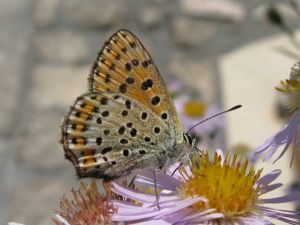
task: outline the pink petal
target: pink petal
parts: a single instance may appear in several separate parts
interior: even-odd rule
[[[281,174],[281,170],[277,169],[278,170],[274,170],[264,176],[257,181],[257,183],[264,185],[268,184],[272,182]]]
[[[260,194],[262,195],[266,193],[270,192],[279,188],[284,185],[281,183],[276,183],[274,184],[268,185],[264,187],[262,188],[264,189],[262,189]]]
[[[260,199],[260,201],[261,201],[265,204],[282,203],[288,202],[299,201],[300,199],[300,193],[291,193],[291,194],[284,196],[275,198],[265,199]]]
[[[150,220],[152,221],[148,221],[139,223],[135,223],[132,225],[172,225],[172,224],[167,222],[163,220]]]
[[[161,217],[175,212],[185,208],[194,204],[200,201],[207,202],[207,199],[206,199],[202,197],[195,197],[197,198],[192,198],[186,199],[180,202],[178,202],[178,205],[176,207],[165,210],[159,215],[159,218],[161,218]]]
[[[125,188],[118,184],[114,182],[111,182],[112,186],[112,191],[118,194],[131,199],[134,200],[138,201],[142,203],[156,203],[156,196],[139,192]],[[164,201],[177,200],[180,198],[177,196],[173,195],[167,196],[169,195],[159,195],[159,201]]]

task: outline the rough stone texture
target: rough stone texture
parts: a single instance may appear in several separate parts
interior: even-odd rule
[[[67,0],[65,4],[64,17],[71,23],[82,26],[91,27],[96,27],[103,28],[108,27],[114,25],[120,26],[124,25],[124,19],[126,15],[125,7],[120,0],[113,1],[101,0],[87,0],[83,2],[79,0]]]
[[[31,42],[29,41],[30,32],[32,32],[32,26],[25,27],[27,17],[21,13],[22,9],[25,11],[29,10],[20,2],[16,1],[12,1],[11,3],[7,3],[7,12],[0,13],[0,27],[4,29],[0,29],[0,65],[1,71],[0,76],[1,80],[0,85],[0,102],[1,106],[0,121],[0,133],[4,133],[6,134],[11,132],[11,128],[13,121],[13,117],[11,116],[14,112],[18,103],[18,96],[20,92],[21,85],[21,81],[24,77],[23,71],[27,70],[27,66],[31,58],[31,55],[28,56]],[[11,4],[15,4],[16,8],[15,10]],[[15,18],[21,17],[20,22]],[[12,14],[8,14],[10,10]]]
[[[91,65],[81,66],[67,66],[65,65],[59,66],[45,64],[36,66],[33,72],[33,87],[30,94],[31,103],[42,109],[46,109],[48,107],[60,107],[65,108],[71,104],[77,98],[80,93],[84,93],[87,91],[88,75],[91,69]],[[55,87],[55,90],[52,88]]]
[[[214,73],[213,67],[213,63],[211,59],[202,60],[202,61],[193,60],[192,58],[181,55],[175,55],[171,60],[169,66],[172,73],[179,79],[184,82],[185,85],[192,88],[196,92],[200,95],[200,98],[204,100],[207,104],[211,104],[216,102],[217,98],[216,91],[212,88],[210,84],[216,83]]]
[[[164,13],[161,9],[157,7],[149,6],[150,7],[145,7],[140,10],[139,13],[139,20],[142,25],[146,28],[150,28],[149,29],[153,28],[157,28],[164,18]]]
[[[17,40],[15,44],[10,42],[10,37],[9,33],[4,33],[1,29],[0,34],[0,69],[1,67],[0,97],[1,106],[2,106],[0,117],[0,133],[6,133],[10,131],[10,127],[12,124],[12,120],[13,118],[9,116],[14,112],[17,102],[17,97],[19,92],[18,88],[20,84],[20,80],[22,75],[20,72],[20,68],[22,67],[22,63],[20,60],[20,55],[24,54],[24,50],[25,46],[22,46],[24,43]],[[20,46],[20,48],[16,47],[15,48],[12,46]]]
[[[58,15],[58,8],[61,1],[59,0],[50,0],[52,1],[46,0],[37,0],[35,7],[34,17],[34,21],[35,21],[37,26],[43,28],[43,27],[47,27],[53,25],[57,19]]]
[[[48,170],[62,168],[64,167],[65,163],[63,155],[64,155],[61,145],[59,144],[60,136],[60,129],[61,121],[64,115],[63,109],[59,110],[54,107],[49,107],[43,110],[35,109],[27,116],[23,122],[23,127],[20,129],[18,138],[16,139],[20,162],[28,167],[32,167],[36,169],[41,169]]]
[[[17,142],[21,145],[18,146],[21,162],[27,166],[47,170],[61,168],[65,166],[65,161],[63,157],[63,152],[62,147],[59,143],[60,137],[60,127],[62,119],[69,106],[74,102],[77,96],[87,91],[87,75],[89,72],[90,66],[71,67],[67,66],[56,66],[40,65],[35,68],[33,76],[33,87],[30,94],[30,112],[22,122],[22,126]]]
[[[16,15],[22,13],[27,10],[29,5],[30,5],[32,1],[30,1],[30,0],[26,2],[22,0],[1,0],[0,15],[0,17],[5,19],[6,18],[13,16],[11,15]]]
[[[13,178],[14,174],[15,175],[13,170],[12,170],[15,166],[13,162],[14,162],[12,157],[9,157],[8,152],[12,150],[10,140],[9,140],[2,138],[0,140],[0,162],[1,168],[6,168],[0,170],[1,183],[0,188],[0,194],[1,192],[0,199],[0,203],[1,201],[0,208],[0,221],[3,225],[3,218],[4,220],[7,216],[9,204],[5,204],[3,203],[7,202],[11,201],[10,196],[11,187],[15,182]]]
[[[12,198],[12,204],[11,211],[9,219],[24,224],[31,224],[52,225],[54,224],[49,217],[49,213],[45,212],[53,212],[54,214],[54,209],[57,209],[59,204],[59,200],[62,196],[62,190],[68,191],[67,190],[71,189],[70,184],[58,179],[49,179],[38,178],[38,179],[29,181],[16,188]]]
[[[244,19],[246,15],[246,11],[244,7],[239,3],[234,1],[228,0],[208,0],[210,1],[204,0],[181,0],[183,1],[179,1],[182,11],[186,14],[194,17],[203,18],[220,19],[218,20],[231,21],[240,22]]]
[[[290,4],[282,2],[280,4],[280,2],[276,4],[275,5],[275,6],[279,13],[283,16],[285,20],[293,21],[295,20],[299,20],[299,17],[296,12],[292,7]],[[259,6],[252,11],[252,17],[255,19],[260,21],[268,19],[266,17],[266,12],[269,7],[269,5],[265,4]]]
[[[187,46],[199,45],[200,43],[208,40],[214,38],[217,32],[217,28],[215,22],[207,21],[200,21],[185,17],[176,17],[172,22],[171,28],[172,36],[173,41],[178,45]]]
[[[84,34],[72,31],[62,30],[55,31],[51,31],[43,33],[38,36],[36,44],[37,44],[37,56],[41,58],[42,60],[46,61],[64,63],[76,63],[84,61],[87,58],[90,51],[89,47],[88,42]]]

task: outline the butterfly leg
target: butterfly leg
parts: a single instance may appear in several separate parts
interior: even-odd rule
[[[154,168],[153,173],[154,187],[156,196],[156,200],[158,209],[160,209],[159,202],[159,197],[157,188],[156,177],[155,170]]]
[[[183,164],[184,163],[180,163],[176,169],[172,172],[171,176],[173,176]]]
[[[133,185],[136,178],[136,174],[131,180],[129,184],[128,183],[128,188],[131,188]]]

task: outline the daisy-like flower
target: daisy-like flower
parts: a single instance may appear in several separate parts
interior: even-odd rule
[[[183,126],[184,130],[186,131],[193,126],[199,122],[207,118],[220,112],[220,109],[214,105],[208,106],[201,101],[197,101],[191,100],[185,96],[175,98],[174,103]],[[193,130],[196,134],[203,148],[208,148],[213,149],[222,146],[223,142],[223,135],[222,131],[225,126],[225,122],[223,116],[219,116],[200,125],[194,128]]]
[[[118,208],[117,212],[112,215],[112,221],[126,221],[132,224],[163,224],[167,225],[202,224],[221,224],[225,225],[237,224],[254,225],[252,224],[268,225],[273,224],[269,219],[276,219],[284,222],[288,224],[299,224],[300,214],[295,211],[274,209],[268,206],[268,204],[281,203],[300,200],[300,195],[293,193],[281,197],[268,199],[264,198],[263,195],[280,187],[282,184],[273,182],[280,174],[280,170],[276,170],[261,177],[262,170],[256,171],[253,167],[249,168],[247,160],[238,159],[236,155],[232,156],[226,155],[224,161],[219,154],[215,153],[213,162],[209,160],[208,153],[203,153],[202,157],[196,156],[192,158],[190,167],[183,167],[172,176],[170,174],[158,174],[156,177],[156,184],[160,191],[159,198],[159,203],[160,209],[158,209],[155,195],[136,191],[125,188],[115,183],[112,184],[112,191],[126,199],[130,199],[132,202],[125,201],[113,200],[113,205]],[[138,185],[154,186],[153,176],[148,174],[138,176],[136,180]]]
[[[292,68],[290,75],[290,79],[284,80],[286,81],[281,81],[281,87],[277,87],[276,89],[286,95],[288,103],[289,110],[293,113],[290,119],[287,124],[282,127],[278,132],[268,139],[257,149],[255,153],[254,158],[255,159],[257,155],[266,152],[265,157],[264,155],[264,160],[268,160],[276,153],[278,149],[282,148],[281,152],[274,162],[275,162],[283,156],[290,146],[293,151],[291,162],[292,165],[295,150],[300,143],[300,62],[297,62]]]
[[[113,206],[107,199],[104,195],[99,192],[95,181],[93,180],[90,185],[87,185],[82,182],[80,187],[78,191],[72,189],[71,192],[73,196],[73,200],[69,200],[65,197],[61,200],[60,205],[60,209],[56,213],[56,218],[52,220],[58,225],[85,225],[89,224],[94,225],[107,225],[118,224],[111,221],[111,215],[117,210]]]

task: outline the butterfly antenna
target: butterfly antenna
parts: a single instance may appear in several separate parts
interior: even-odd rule
[[[241,105],[237,105],[229,109],[222,112],[218,113],[214,115],[199,122],[191,127],[186,133],[188,133],[197,126],[213,118],[226,113],[240,108],[243,106]]]

